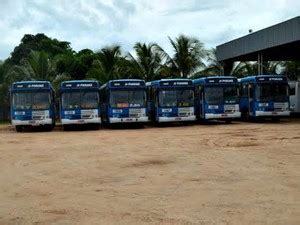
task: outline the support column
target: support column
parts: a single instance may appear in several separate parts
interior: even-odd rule
[[[258,66],[258,75],[262,75],[263,73],[263,63],[264,65],[263,59],[263,55],[260,51],[258,54],[258,58],[257,62]]]

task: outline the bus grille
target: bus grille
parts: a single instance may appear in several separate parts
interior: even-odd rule
[[[224,105],[224,113],[233,113],[239,111],[239,106],[237,105]]]
[[[45,110],[47,111],[32,111],[32,119],[35,120],[41,120],[47,118],[45,117],[49,117],[49,111]]]
[[[137,118],[141,117],[143,113],[143,109],[129,109],[129,117],[133,118]]]
[[[288,103],[282,102],[284,103],[274,103],[274,110],[278,111],[283,110],[287,110],[288,108]]]
[[[193,114],[191,109],[189,108],[178,108],[178,116],[183,117],[185,117],[189,116]]]
[[[97,117],[98,113],[98,110],[96,109],[92,109],[90,110],[81,110],[81,118],[83,119],[87,119]]]

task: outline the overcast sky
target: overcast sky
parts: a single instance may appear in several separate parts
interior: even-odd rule
[[[87,0],[53,0],[49,1],[43,0],[0,0],[0,59],[5,59],[20,41],[24,34],[44,33],[50,37],[71,42],[71,47],[77,51],[86,48],[98,50],[107,45],[120,44],[124,52],[131,51],[135,42],[156,42],[169,52],[172,51],[167,37],[175,38],[181,33],[199,38],[207,48],[211,48],[230,40],[247,34],[250,28],[255,31],[300,15],[300,0],[249,0],[245,1],[227,0],[222,1],[212,0]]]

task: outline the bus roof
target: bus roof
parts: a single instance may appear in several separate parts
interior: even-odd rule
[[[180,78],[176,79],[164,79],[152,81],[146,83],[147,86],[162,87],[188,87],[193,85],[192,80],[187,78]]]
[[[205,85],[222,84],[224,85],[229,84],[233,84],[238,82],[237,78],[232,76],[210,76],[208,77],[204,77],[193,80],[193,83],[196,85],[201,84]]]
[[[73,80],[69,81],[65,81],[60,84],[60,89],[62,90],[79,89],[99,89],[100,84],[99,83],[97,80]]]
[[[140,79],[118,79],[116,80],[111,80],[101,86],[100,89],[109,88],[130,88],[145,87],[145,81]]]
[[[11,91],[24,90],[36,90],[43,89],[48,90],[53,89],[51,83],[48,81],[21,81],[19,82],[14,82],[11,86]]]
[[[258,83],[273,82],[287,82],[287,77],[282,75],[252,75],[254,76],[249,76],[239,79],[239,82],[245,83],[246,82]]]

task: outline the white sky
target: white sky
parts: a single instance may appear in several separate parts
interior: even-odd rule
[[[222,1],[212,0],[134,0],[54,0],[50,1],[42,0],[0,0],[0,59],[6,59],[15,46],[19,44],[24,34],[44,33],[48,36],[63,41],[70,41],[73,49],[77,51],[86,48],[98,50],[107,45],[120,44],[124,53],[131,51],[135,42],[156,42],[170,53],[171,47],[167,37],[176,38],[180,33],[199,38],[208,49],[225,42],[247,34],[249,29],[255,31],[300,15],[300,0],[294,0],[226,0]]]

